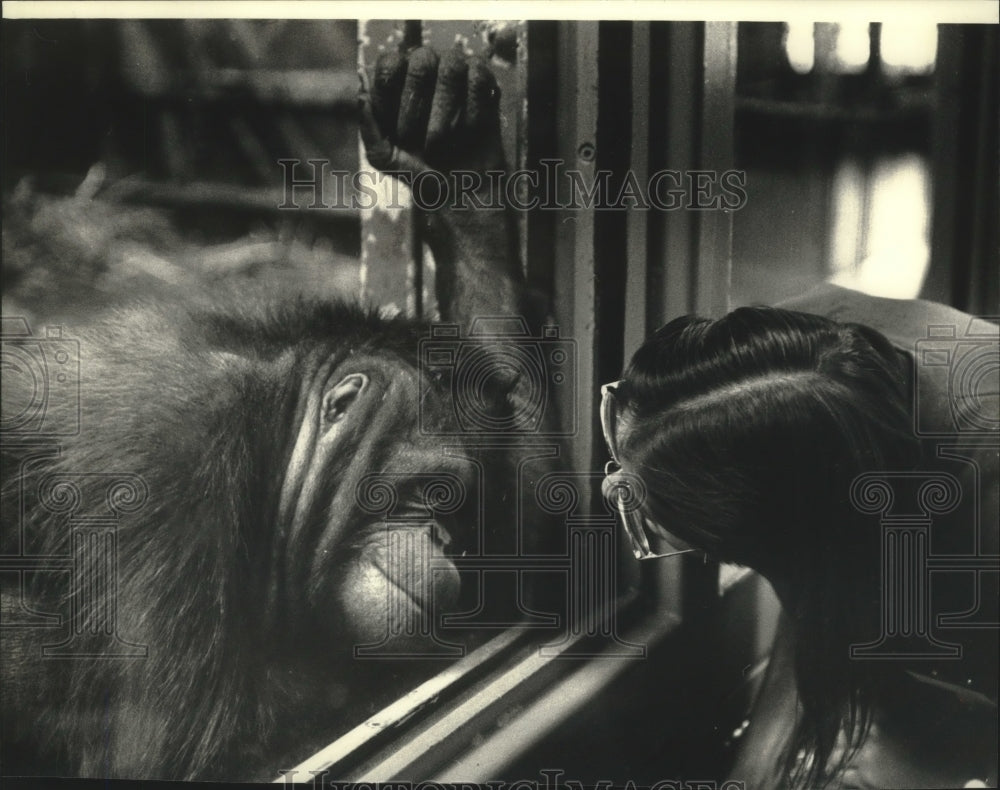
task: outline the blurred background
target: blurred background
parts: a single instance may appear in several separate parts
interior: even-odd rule
[[[941,25],[915,17],[915,21],[828,23],[742,23],[739,28],[736,116],[736,163],[748,171],[751,199],[734,221],[734,302],[771,301],[803,291],[818,277],[890,298],[914,298],[922,293],[973,312],[997,312],[996,223],[987,218],[996,211],[997,35],[996,27]],[[952,212],[964,213],[971,234],[986,234],[981,252],[946,247],[947,223],[955,220]],[[949,266],[954,277],[966,280],[964,294],[946,292],[941,283]],[[938,221],[935,281],[928,284],[934,220]]]
[[[282,159],[324,159],[334,168],[354,172],[359,164],[354,105],[360,39],[372,53],[405,40],[405,23],[323,20],[5,20],[3,26],[4,139],[2,181],[5,211],[3,292],[8,308],[57,318],[125,297],[207,280],[233,280],[247,285],[374,298],[420,314],[419,301],[365,287],[361,216],[347,207],[326,211],[282,211]],[[997,27],[897,21],[882,23],[739,23],[735,80],[729,89],[732,165],[746,172],[748,200],[732,221],[731,305],[780,301],[825,278],[887,297],[928,296],[977,313],[997,313],[996,221]],[[505,88],[529,99],[527,115],[506,125],[526,150],[557,105],[541,82],[565,79],[551,23],[536,22],[513,43],[525,76]],[[491,23],[431,22],[416,30],[417,40],[484,51],[497,64]],[[660,101],[672,107],[669,80],[622,99],[653,115]],[[527,261],[533,284],[559,304],[559,279],[547,261]],[[659,144],[653,122],[646,143],[651,162]],[[395,232],[386,224],[370,237]],[[613,57],[628,65],[620,48]]]
[[[356,172],[359,158],[355,116],[358,25],[353,21],[215,20],[5,20],[3,25],[4,95],[3,193],[5,202],[3,286],[6,309],[53,319],[77,317],[123,298],[198,289],[206,282],[229,281],[248,287],[309,292],[321,296],[357,293],[361,225],[356,211],[281,211],[282,158],[327,160],[332,167]]]

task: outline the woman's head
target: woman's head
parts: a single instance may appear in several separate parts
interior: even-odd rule
[[[801,565],[814,555],[828,559],[831,547],[843,554],[847,544],[868,543],[857,531],[872,521],[855,517],[849,498],[850,482],[862,472],[900,468],[913,462],[915,447],[909,413],[904,364],[887,340],[869,328],[837,323],[821,317],[770,308],[741,308],[716,321],[685,316],[662,327],[636,352],[616,392],[618,457],[625,470],[642,478],[646,494],[645,510],[650,519],[686,542],[706,549],[722,559],[748,565],[781,583],[792,581]]]
[[[624,472],[640,477],[645,494],[644,514],[686,543],[702,548],[722,560],[751,566],[772,581],[790,618],[796,645],[796,677],[804,714],[790,742],[788,771],[795,785],[791,758],[802,748],[814,755],[807,777],[797,777],[811,786],[822,777],[838,732],[844,728],[850,742],[866,731],[871,701],[880,686],[870,662],[851,662],[848,647],[875,637],[880,609],[880,524],[851,507],[850,486],[860,473],[911,468],[920,453],[912,430],[905,361],[882,335],[864,326],[839,323],[817,316],[769,308],[741,308],[718,320],[682,317],[661,328],[638,349],[615,392],[615,450]]]

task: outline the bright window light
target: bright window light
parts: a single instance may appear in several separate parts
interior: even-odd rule
[[[835,49],[835,57],[838,71],[845,73],[854,73],[863,71],[869,60],[870,50],[869,27],[867,23],[850,22],[838,25]]]
[[[862,249],[866,192],[866,187],[864,171],[861,165],[853,159],[847,159],[838,165],[833,175],[832,191],[833,193],[830,250],[830,272],[836,277],[853,277],[864,254]]]
[[[877,296],[905,299],[914,298],[919,294],[929,263],[930,206],[931,190],[929,169],[925,158],[915,152],[883,158],[877,162],[866,178],[856,163],[846,162],[840,166],[834,180],[834,221],[832,242],[831,279],[837,284]]]
[[[892,22],[883,24],[881,30],[881,56],[884,69],[887,74],[923,74],[933,70],[936,55],[937,41],[937,26],[933,24],[921,23]]]
[[[785,50],[789,63],[794,70],[801,74],[809,73],[813,68],[815,57],[814,25],[812,23],[793,22],[785,24]]]

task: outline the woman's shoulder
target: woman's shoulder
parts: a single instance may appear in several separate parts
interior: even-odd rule
[[[864,324],[878,330],[898,347],[911,353],[918,341],[929,338],[942,338],[944,333],[955,332],[949,336],[957,341],[967,337],[996,339],[1000,333],[1000,328],[995,324],[943,304],[920,299],[893,299],[874,296],[829,283],[821,283],[802,295],[780,302],[776,307],[819,315],[838,321]]]

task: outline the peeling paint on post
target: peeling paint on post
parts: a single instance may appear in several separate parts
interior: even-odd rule
[[[377,184],[378,199],[374,207],[361,209],[360,299],[365,303],[379,306],[385,314],[404,313],[410,316],[419,316],[422,310],[415,285],[420,279],[419,258],[414,256],[416,240],[411,201],[409,190],[395,179],[381,178],[373,181]],[[408,34],[412,35],[412,25],[386,20],[359,20],[358,64],[371,72],[380,53],[402,46]],[[367,160],[359,138],[361,172],[375,174],[375,170]]]

